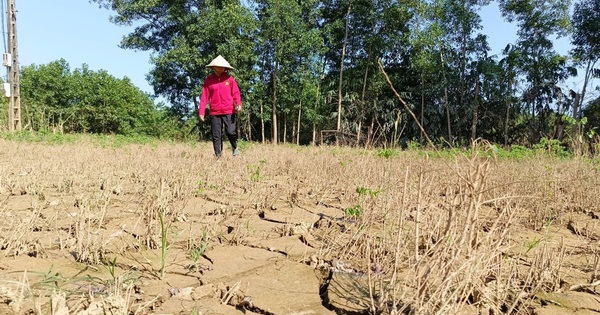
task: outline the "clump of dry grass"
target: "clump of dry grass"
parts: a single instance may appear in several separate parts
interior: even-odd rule
[[[388,197],[368,198],[362,203],[363,214],[356,223],[346,224],[344,229],[327,227],[319,235],[324,243],[322,254],[333,262],[341,260],[352,266],[352,271],[368,276],[368,295],[363,297],[362,306],[373,312],[424,314],[463,312],[465,305],[495,313],[527,313],[529,307],[525,302],[539,290],[560,290],[562,278],[561,271],[565,255],[565,244],[544,240],[533,245],[525,252],[520,249],[513,236],[523,226],[538,230],[542,227],[560,223],[562,218],[569,215],[566,206],[577,207],[590,199],[564,201],[564,197],[582,193],[586,190],[557,188],[556,182],[575,182],[576,175],[588,167],[585,163],[572,163],[574,169],[567,172],[541,172],[550,168],[545,164],[557,161],[543,160],[532,166],[511,169],[512,163],[473,155],[450,163],[444,160],[429,160],[416,167],[402,167],[404,160],[396,158],[395,165],[382,173],[396,179],[404,179],[402,185],[389,186],[377,185]],[[548,208],[558,209],[555,217],[549,218]],[[534,178],[523,176],[524,172],[537,172]],[[570,173],[571,179],[556,178]],[[348,174],[349,178],[365,178]]]

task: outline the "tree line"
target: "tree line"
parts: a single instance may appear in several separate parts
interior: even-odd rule
[[[561,1],[557,0],[498,0],[497,4],[504,18],[518,27],[516,41],[507,45],[500,55],[490,55],[489,38],[495,34],[482,34],[481,8],[492,3],[487,0],[259,0],[241,2],[237,0],[184,0],[152,1],[90,0],[99,6],[114,11],[111,22],[123,26],[138,25],[120,43],[122,48],[150,51],[153,66],[147,78],[156,95],[168,100],[170,106],[154,105],[152,98],[138,91],[125,79],[116,79],[104,72],[94,72],[84,67],[70,73],[64,60],[47,65],[25,67],[22,71],[22,101],[30,108],[31,126],[37,129],[49,124],[77,132],[147,133],[160,136],[205,134],[209,129],[198,122],[196,110],[203,80],[210,71],[204,67],[216,56],[221,54],[237,69],[232,72],[240,85],[245,107],[239,118],[241,135],[250,140],[304,144],[335,140],[358,145],[400,145],[411,142],[425,143],[425,135],[437,143],[464,145],[479,137],[501,144],[533,145],[543,138],[565,140],[592,138],[600,120],[600,101],[594,94],[593,78],[599,77],[600,39],[600,0]],[[558,54],[552,40],[560,36],[570,38],[573,49],[566,55]],[[579,75],[585,79],[581,90],[567,89],[565,81]],[[69,84],[82,84],[82,77],[92,80],[75,89],[80,95],[63,92]],[[60,82],[66,77],[72,77],[74,83]]]

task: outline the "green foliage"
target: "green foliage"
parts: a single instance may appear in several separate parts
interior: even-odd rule
[[[419,150],[420,146],[420,144],[416,141],[409,141],[407,144],[407,150],[414,151],[415,151]]]
[[[23,130],[16,132],[0,132],[0,138],[13,141],[30,142],[35,142],[52,145],[57,144],[91,143],[98,146],[108,148],[118,148],[133,144],[152,144],[162,140],[152,137],[137,135],[130,136],[118,135],[86,134],[69,134],[53,133],[46,130],[36,132]]]
[[[441,158],[453,160],[457,158],[457,157],[466,156],[464,155],[469,156],[471,155],[471,151],[466,149],[460,148],[445,148],[447,149],[443,149],[434,151],[424,151],[426,150],[419,151],[420,156],[421,155],[426,156],[434,158]]]
[[[513,145],[507,150],[502,147],[497,145],[493,145],[493,152],[495,156],[499,158],[514,159],[521,159],[533,156],[533,151],[524,146],[518,145]],[[492,155],[487,155],[490,156]]]
[[[250,177],[251,181],[256,182],[260,181],[262,178],[261,172],[263,168],[266,163],[266,160],[262,160],[256,165],[248,165],[248,170],[250,173]]]
[[[28,125],[33,131],[49,131],[61,133],[69,133],[73,132],[115,134],[131,136],[140,135],[159,137],[173,134],[172,123],[165,108],[154,104],[152,98],[133,85],[128,78],[118,79],[103,70],[97,71],[91,71],[85,63],[81,68],[71,71],[69,64],[62,59],[45,65],[32,65],[22,68],[21,85],[22,120],[24,125]]]
[[[60,290],[61,286],[66,283],[69,279],[65,278],[61,273],[53,270],[53,265],[51,265],[47,272],[41,273],[43,272],[32,272],[39,276],[40,280],[30,284],[30,287],[34,289],[42,288],[51,289],[56,289]]]
[[[120,148],[131,144],[151,144],[154,142],[160,141],[156,138],[148,137],[149,136],[137,135],[126,136],[124,135],[92,135],[89,137],[91,142],[99,146],[104,147]]]
[[[368,188],[362,187],[357,187],[356,191],[359,195],[364,196],[368,196],[366,195],[373,197],[377,196],[378,194],[382,192],[382,190],[372,190]]]
[[[572,153],[567,150],[559,140],[555,139],[549,139],[545,137],[540,140],[541,141],[533,146],[533,150],[539,153],[546,154],[552,157],[563,158],[567,158],[572,157]]]
[[[6,132],[0,133],[0,137],[9,140],[13,141],[30,142],[37,142],[47,144],[58,144],[75,143],[81,140],[81,135],[70,134],[66,134],[52,133],[46,130],[38,132],[35,132],[23,130],[19,131],[10,133]]]
[[[249,149],[252,145],[252,143],[243,139],[238,139],[237,145],[240,150],[244,151]]]
[[[347,159],[349,160],[341,160],[337,163],[343,167],[344,167],[351,164],[354,161],[351,159]]]
[[[532,250],[539,245],[542,239],[541,238],[537,238],[537,236],[533,236],[535,237],[531,240],[527,242],[527,248],[526,253],[530,252]]]
[[[206,182],[202,181],[199,181],[197,185],[198,187],[196,191],[196,195],[200,195],[204,193],[205,192],[206,184],[207,186]]]
[[[526,147],[525,146],[517,145],[512,145],[510,148],[510,157],[513,158],[519,159],[527,157],[529,157],[532,155],[532,151]]]
[[[600,97],[598,97],[590,102],[587,106],[584,111],[584,116],[588,118],[588,122],[586,131],[594,130],[594,128],[600,128]]]
[[[116,277],[116,265],[117,257],[114,257],[114,258],[112,262],[110,261],[102,265],[104,266],[104,267],[109,273],[114,284],[115,283],[116,283],[117,278]]]
[[[125,36],[121,42],[121,47],[128,49],[149,51],[153,52],[152,62],[154,67],[149,74],[149,80],[157,94],[164,96],[171,104],[170,112],[182,123],[195,117],[195,107],[204,77],[210,73],[210,69],[206,69],[205,65],[218,55],[223,55],[235,69],[234,73],[243,95],[251,88],[250,83],[256,79],[254,65],[258,56],[253,52],[256,44],[257,22],[251,9],[235,1],[131,1],[109,0],[91,0],[104,7],[115,11],[115,15],[110,20],[117,25],[137,25],[133,32]]]
[[[359,205],[354,205],[356,206],[346,208],[345,210],[345,214],[350,217],[354,217],[357,218],[361,216],[362,214],[362,207]]]
[[[190,269],[192,269],[196,271],[199,271],[199,267],[198,263],[200,258],[204,255],[204,253],[208,247],[209,243],[209,239],[207,229],[205,228],[204,227],[201,242],[201,244],[193,244],[189,252],[189,256],[193,261],[193,265],[189,265]]]
[[[492,54],[486,34],[481,34],[481,8],[489,4],[489,0],[476,0],[464,2],[410,0],[365,2],[321,1],[259,0],[251,4],[237,1],[145,1],[91,0],[115,14],[110,21],[119,25],[137,25],[120,43],[123,48],[153,52],[150,82],[157,94],[170,101],[170,108],[158,108],[159,114],[151,117],[150,130],[160,135],[185,139],[208,134],[207,124],[198,124],[195,111],[203,79],[210,71],[203,67],[218,54],[223,55],[236,69],[232,72],[240,85],[244,102],[244,112],[238,117],[242,134],[258,139],[262,133],[279,138],[285,133],[288,141],[298,134],[301,144],[312,141],[312,131],[334,129],[337,118],[342,117],[341,132],[360,135],[362,141],[369,137],[369,145],[382,146],[394,139],[423,139],[422,131],[389,87],[396,87],[431,139],[446,138],[445,144],[467,146],[475,137],[504,145],[537,143],[541,134],[556,135],[562,126],[560,118],[574,103],[573,96],[558,88],[574,73],[571,58],[557,53],[553,45],[553,37],[569,35],[569,2],[555,0],[535,1],[500,0],[498,4],[503,16],[518,27],[516,43],[508,44],[499,56]],[[92,126],[100,130],[113,129],[118,133],[141,132],[140,119],[118,118],[132,116],[130,107],[120,105],[111,111],[92,104],[77,111],[69,106],[63,106],[64,98],[39,96],[52,109],[31,113],[32,120],[59,129],[64,126],[93,133]],[[597,41],[598,0],[579,2],[574,7],[574,63],[595,61]],[[53,74],[48,84],[55,92],[70,84],[70,70],[59,64],[44,70]],[[379,61],[390,78],[389,84],[379,70]],[[378,156],[389,159],[393,152],[379,151]],[[94,89],[88,100],[106,91]],[[465,153],[445,151],[442,157]],[[111,82],[105,77],[99,75],[97,82]],[[81,119],[82,114],[90,115],[95,119]],[[416,143],[409,143],[409,149],[416,149]],[[512,155],[499,149],[498,155]],[[80,78],[88,78],[81,70]]]
[[[398,151],[395,149],[386,148],[384,149],[377,149],[375,153],[376,156],[388,159],[398,154]]]
[[[598,56],[600,55],[600,29],[598,22],[600,19],[600,0],[586,0],[584,1],[578,1],[574,3],[572,21],[573,32],[572,43],[574,47],[573,52],[577,59],[583,61],[591,61],[598,60]]]
[[[0,97],[0,131],[8,130],[8,98],[1,96]],[[2,80],[0,80],[0,84],[2,84]]]

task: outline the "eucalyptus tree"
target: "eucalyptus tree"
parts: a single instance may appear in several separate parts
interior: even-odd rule
[[[573,33],[571,42],[573,46],[572,54],[577,64],[585,67],[584,76],[584,83],[573,109],[573,116],[576,120],[580,119],[579,110],[580,106],[585,100],[587,89],[592,77],[600,78],[600,68],[596,68],[600,59],[600,0],[580,0],[574,4],[573,16],[572,17]]]
[[[551,107],[558,97],[556,86],[570,75],[565,56],[561,56],[555,52],[552,41],[552,37],[566,35],[570,26],[568,11],[571,1],[555,0],[500,0],[499,4],[504,17],[510,22],[517,22],[519,28],[517,32],[518,37],[516,45],[522,53],[520,64],[527,83],[521,99],[528,106],[529,116],[529,142],[533,143],[537,142],[541,135],[550,133],[549,125],[553,111]]]
[[[436,137],[442,134],[440,127],[444,125],[441,116],[445,116],[445,128],[447,136],[451,139],[452,131],[448,103],[443,93],[446,87],[445,80],[440,80],[440,74],[445,78],[445,67],[443,63],[442,47],[446,46],[441,18],[444,12],[441,0],[434,1],[418,1],[415,6],[414,13],[410,22],[409,44],[411,48],[409,67],[417,82],[410,91],[414,94],[413,103],[419,105],[418,115],[420,125],[425,129],[420,132],[420,142],[425,138],[423,132]]]
[[[412,14],[411,10],[414,5],[412,0],[324,0],[322,4],[322,18],[319,22],[324,42],[328,48],[324,56],[326,70],[322,93],[327,96],[326,108],[331,113],[329,126],[339,131],[355,131],[359,140],[362,136],[363,123],[370,121],[369,133],[373,132],[374,125],[380,125],[382,130],[390,128],[390,117],[392,126],[399,109],[398,103],[394,103],[394,98],[378,68],[377,61],[381,59],[388,70],[394,75],[394,79],[405,79],[400,73],[406,69],[408,51],[407,36],[409,32],[408,23]]]
[[[280,141],[279,117],[283,119],[283,142],[287,141],[287,134],[288,118],[294,108],[300,110],[304,95],[303,91],[306,85],[316,84],[317,80],[316,63],[319,53],[324,48],[315,26],[317,1],[271,0],[257,0],[256,5],[256,11],[259,23],[258,45],[255,53],[260,57],[259,69],[261,81],[268,82],[265,91],[270,95],[264,95],[266,105],[270,101],[271,118],[272,142],[276,144]]]
[[[473,138],[476,134],[478,102],[477,98],[481,83],[480,63],[487,59],[487,53],[490,49],[487,43],[487,37],[476,32],[482,29],[481,18],[478,12],[481,7],[489,4],[489,0],[445,0],[438,4],[444,14],[434,17],[440,20],[440,25],[443,31],[443,41],[441,41],[441,52],[444,58],[442,64],[445,78],[444,99],[447,113],[448,133],[449,141]],[[456,130],[452,134],[451,127]]]
[[[208,73],[204,66],[218,55],[223,55],[236,69],[235,74],[243,94],[248,92],[255,76],[253,67],[256,61],[253,54],[257,30],[256,19],[249,8],[241,5],[238,0],[173,0],[169,1],[155,0],[89,0],[117,13],[110,18],[114,24],[126,26],[135,26],[134,31],[123,38],[120,44],[122,48],[147,51],[151,52],[151,61],[154,67],[147,76],[156,94],[166,97],[171,102],[171,111],[183,121],[194,115],[201,88],[202,80]]]
[[[521,52],[515,45],[509,44],[502,50],[503,57],[498,64],[501,69],[499,72],[499,87],[502,94],[501,97],[505,106],[503,112],[505,116],[501,119],[503,122],[502,128],[503,132],[503,141],[504,145],[509,145],[509,134],[514,136],[520,133],[516,130],[518,126],[510,122],[520,115],[520,109],[517,104],[518,100],[516,91],[519,83],[520,72],[523,68],[520,63],[523,59],[521,56]],[[512,126],[512,132],[508,131]]]
[[[410,33],[409,23],[412,17],[416,1],[412,0],[370,0],[366,1],[356,1],[355,9],[356,13],[353,22],[353,31],[356,36],[352,37],[350,54],[352,65],[347,88],[356,95],[356,105],[350,107],[351,119],[358,123],[353,123],[353,130],[356,130],[360,141],[363,123],[367,123],[370,119],[370,133],[372,134],[374,118],[387,112],[389,118],[394,121],[394,129],[397,129],[398,117],[405,111],[392,94],[390,89],[379,70],[378,59],[382,61],[394,79],[402,85],[402,92],[407,91],[413,80],[407,77],[410,47],[408,38]],[[392,107],[379,112],[378,107],[385,107]]]
[[[466,103],[466,112],[470,113],[471,119],[470,128],[463,128],[466,133],[469,129],[471,134],[470,138],[471,142],[475,141],[478,137],[478,125],[482,124],[481,118],[489,117],[488,113],[493,113],[497,110],[489,110],[491,105],[498,105],[494,101],[496,81],[495,70],[497,70],[496,61],[491,57],[487,55],[490,50],[486,36],[480,34],[473,39],[472,44],[473,60],[464,68],[469,71],[464,75],[464,79],[460,81],[466,85],[461,86],[460,95],[462,103]],[[484,129],[496,130],[500,129],[497,119],[491,120],[488,119]],[[489,102],[483,102],[484,98]],[[471,97],[466,97],[468,93]]]

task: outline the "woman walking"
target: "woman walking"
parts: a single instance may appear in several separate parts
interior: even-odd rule
[[[209,110],[214,152],[217,157],[221,156],[223,147],[222,138],[222,130],[224,125],[225,133],[231,145],[234,157],[240,154],[237,145],[237,131],[236,116],[237,112],[241,111],[242,105],[240,92],[236,80],[227,71],[235,69],[220,55],[214,59],[205,67],[210,68],[215,72],[207,77],[204,82],[199,107],[199,117],[201,121],[205,121],[205,114],[207,102],[210,106]]]

